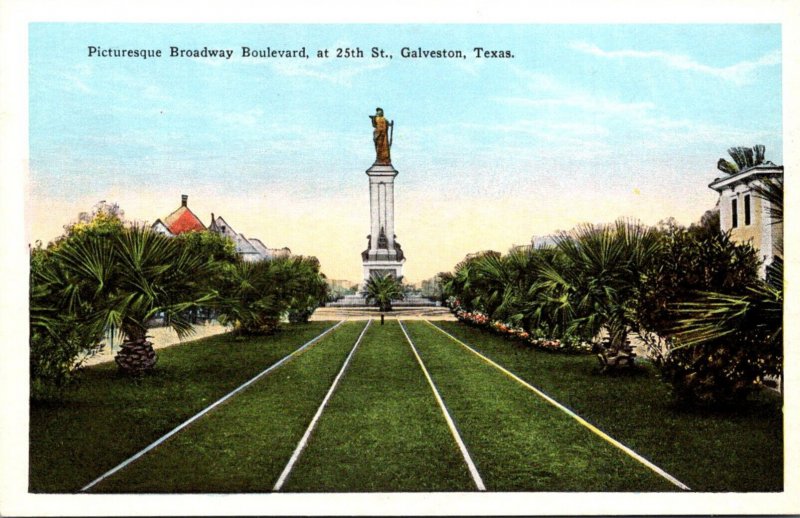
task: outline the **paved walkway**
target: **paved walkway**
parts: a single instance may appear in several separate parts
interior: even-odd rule
[[[349,320],[357,320],[380,319],[380,311],[376,308],[352,308],[321,307],[317,309],[311,317],[310,321]],[[393,319],[420,320],[425,319],[439,321],[456,321],[455,317],[451,314],[447,308],[439,307],[400,307],[384,314],[386,319]],[[149,329],[148,333],[155,349],[169,347],[183,342],[171,328],[165,327]],[[196,325],[195,333],[183,340],[188,341],[195,340],[231,331],[231,326],[226,327],[216,322]],[[99,353],[83,362],[83,366],[88,366],[113,361],[121,342],[119,338],[115,338],[113,352],[108,345]]]
[[[178,344],[182,342],[175,331],[168,327],[159,327],[148,330],[148,336],[153,337],[150,339],[153,344],[154,349],[158,349]],[[214,323],[199,324],[195,326],[195,333],[185,338],[183,341],[189,341],[219,334],[230,331],[231,327],[214,322]],[[115,337],[113,352],[107,343],[103,350],[96,355],[86,360],[82,365],[87,366],[113,361],[114,357],[118,351],[121,344],[120,338]]]
[[[311,321],[328,320],[357,320],[380,319],[381,312],[376,308],[352,307],[321,307],[316,310],[310,319]],[[384,313],[386,319],[423,320],[423,319],[440,321],[444,320],[449,321],[455,321],[456,319],[447,308],[439,307],[397,307],[388,312]]]

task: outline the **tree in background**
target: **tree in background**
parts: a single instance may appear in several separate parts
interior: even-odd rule
[[[396,278],[392,275],[372,274],[366,283],[362,293],[366,298],[368,303],[372,303],[378,306],[381,311],[392,311],[392,300],[402,300],[404,297],[404,289],[401,280]]]
[[[444,302],[443,289],[443,285],[446,280],[449,280],[449,273],[445,272],[439,272],[434,276],[421,282],[420,291],[420,295],[429,299],[437,301]]]
[[[232,324],[237,333],[247,335],[272,334],[277,330],[281,319],[285,315],[296,321],[307,319],[316,307],[324,301],[327,295],[327,289],[324,277],[319,272],[319,263],[316,258],[295,256],[255,262],[238,262],[230,272],[222,292],[222,297],[217,308],[221,315],[220,319],[222,323]]]
[[[315,257],[295,256],[291,264],[294,269],[297,281],[292,291],[288,311],[288,320],[293,323],[307,322],[316,309],[328,299],[328,286],[325,275],[321,273],[319,260]]]

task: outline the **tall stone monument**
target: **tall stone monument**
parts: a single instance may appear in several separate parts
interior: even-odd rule
[[[392,142],[393,122],[386,119],[381,108],[376,108],[376,114],[371,116],[376,157],[375,162],[366,172],[369,179],[370,207],[370,233],[368,237],[368,248],[362,252],[363,272],[365,281],[375,274],[392,275],[397,278],[402,277],[402,266],[405,259],[400,243],[396,241],[394,230],[394,181],[399,172],[392,166],[390,153]]]

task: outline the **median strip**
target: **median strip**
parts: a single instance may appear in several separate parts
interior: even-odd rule
[[[450,430],[453,437],[456,442],[478,490],[485,492],[486,488],[480,475],[456,427],[454,422],[447,409],[441,396],[407,332],[402,321],[398,321],[403,332],[419,365],[423,372],[433,392]]]
[[[359,336],[328,391],[325,397],[317,410],[304,434],[300,440],[289,461],[273,487],[273,491],[280,491],[290,473],[306,446],[311,434],[315,428],[318,421],[324,409],[335,390],[338,383],[345,371],[364,335],[373,321],[370,319]]]
[[[674,485],[684,490],[691,490],[688,486],[628,447],[618,441],[587,421],[565,406],[484,355],[479,352],[454,336],[426,319],[426,323],[448,337],[512,379],[516,381],[574,419],[580,424],[592,432],[651,470]]]
[[[130,465],[137,460],[163,443],[168,439],[176,434],[209,412],[262,378],[305,350],[344,323],[344,319],[337,323],[301,346],[293,352],[287,355],[229,393],[208,406],[161,437],[134,455],[103,474],[80,489],[80,492],[85,492],[100,482]]]

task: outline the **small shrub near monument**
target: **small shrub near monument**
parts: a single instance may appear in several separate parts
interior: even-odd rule
[[[376,305],[382,311],[392,311],[392,301],[401,300],[405,297],[405,291],[401,280],[389,274],[372,274],[366,283],[362,293],[366,298],[368,303]]]

